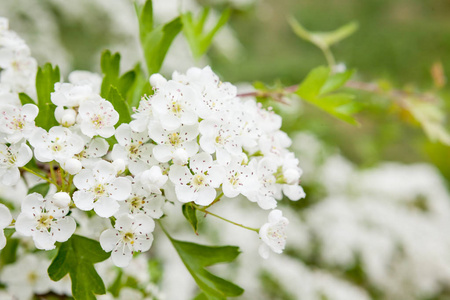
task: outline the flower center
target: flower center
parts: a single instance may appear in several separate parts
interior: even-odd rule
[[[131,243],[129,244],[134,244],[134,233],[130,232],[128,232],[124,234],[122,239],[125,244]]]
[[[204,174],[197,174],[193,177],[192,181],[192,185],[196,188],[207,185],[206,184],[205,182],[205,178]]]
[[[135,196],[137,197],[133,197],[130,202],[131,206],[135,209],[140,209],[145,202],[142,198]]]
[[[178,133],[174,132],[176,133],[171,133],[169,136],[169,143],[173,146],[177,146],[181,144],[181,138],[180,138]]]
[[[98,129],[103,127],[104,125],[104,121],[102,116],[98,114],[94,115],[91,119],[91,120],[94,126]]]
[[[38,220],[38,223],[36,228],[39,230],[44,229],[49,229],[51,223],[54,218],[54,217],[45,213],[43,214],[42,214]]]
[[[98,184],[94,189],[94,193],[98,195],[96,196],[100,196],[104,194],[105,194],[106,191],[104,186],[102,184]]]
[[[178,116],[183,112],[183,109],[179,102],[175,101],[173,101],[171,105],[171,109],[172,113]]]

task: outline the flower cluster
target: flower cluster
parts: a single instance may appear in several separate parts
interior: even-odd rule
[[[132,122],[119,121],[120,113],[112,103],[100,96],[101,76],[87,72],[74,72],[69,75],[69,82],[57,82],[50,96],[54,108],[54,117],[58,125],[45,128],[40,126],[38,105],[30,103],[22,105],[18,98],[18,92],[27,92],[33,97],[32,84],[25,75],[37,69],[24,43],[1,22],[0,32],[2,51],[0,93],[0,177],[2,184],[15,185],[20,181],[21,172],[41,178],[50,184],[50,190],[41,193],[33,192],[19,201],[20,209],[10,210],[4,205],[0,205],[0,247],[6,246],[2,228],[9,227],[14,216],[16,235],[24,237],[31,237],[36,248],[46,250],[55,249],[55,242],[65,242],[77,231],[82,231],[82,214],[89,211],[97,217],[111,219],[111,224],[96,235],[104,251],[111,252],[112,261],[116,266],[125,267],[131,262],[134,252],[148,251],[153,243],[154,220],[163,217],[166,202],[188,203],[195,209],[204,210],[223,198],[242,196],[266,210],[274,209],[284,195],[294,201],[306,196],[298,183],[302,172],[294,155],[287,149],[292,141],[280,130],[281,118],[270,109],[265,109],[252,98],[239,99],[235,85],[220,81],[209,67],[189,69],[186,74],[174,73],[171,80],[155,73],[149,78],[154,94],[144,96],[131,116]],[[281,254],[287,236],[283,233],[288,222],[277,209],[269,214],[269,222],[259,230],[260,237],[269,249]],[[17,99],[9,100],[12,93]]]

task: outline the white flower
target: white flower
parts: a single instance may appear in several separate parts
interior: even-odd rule
[[[282,216],[282,212],[279,210],[274,210],[269,213],[268,218],[269,222],[264,224],[259,231],[259,235],[264,244],[261,245],[259,249],[259,253],[263,258],[267,259],[269,256],[269,250],[279,254],[284,250],[286,242],[286,228],[288,224],[288,219]]]
[[[6,244],[6,239],[3,230],[8,226],[9,226],[12,221],[12,217],[10,212],[8,208],[5,205],[1,204],[0,205],[0,250],[4,248]]]
[[[225,165],[225,178],[222,185],[222,189],[225,196],[231,198],[235,197],[249,189],[254,182],[251,180],[255,181],[255,175],[252,171],[250,167],[242,164],[242,157],[233,157],[229,164]]]
[[[277,165],[272,157],[266,157],[257,162],[254,158],[250,163],[249,166],[251,166],[256,177],[254,183],[250,189],[243,191],[243,193],[249,200],[253,202],[257,202],[260,207],[264,209],[271,209],[275,208],[277,204],[275,198],[278,191],[278,188],[276,184],[276,179],[274,175],[277,171]]]
[[[32,254],[28,254],[18,258],[20,259],[13,264],[7,265],[2,268],[0,276],[1,282],[5,284],[9,292],[14,295],[14,299],[21,300],[26,300],[33,299],[34,294],[47,294],[50,290],[51,281],[48,276],[47,271],[50,261],[45,256],[34,253]]]
[[[111,257],[114,264],[119,267],[126,267],[130,262],[134,252],[144,252],[149,250],[153,241],[153,237],[152,233],[155,226],[154,220],[145,215],[137,215],[135,216],[123,215],[117,218],[114,228],[116,229],[109,229],[103,232],[100,237],[100,243],[103,249],[107,252],[112,251]]]
[[[237,133],[238,129],[236,125],[236,120],[234,120],[229,116],[218,116],[206,119],[201,122],[199,126],[199,130],[201,134],[200,141],[200,145],[203,150],[211,154],[216,153],[217,161],[222,164],[230,163],[231,155],[239,155],[242,151],[242,147]]]
[[[167,175],[163,175],[162,172],[161,168],[158,166],[154,166],[149,170],[144,171],[139,177],[139,180],[142,184],[150,193],[161,194],[161,190],[162,186],[166,183],[168,178]]]
[[[175,190],[178,200],[184,203],[194,201],[196,204],[205,206],[211,204],[214,200],[216,196],[216,192],[215,188],[218,188],[222,182],[224,177],[224,171],[223,167],[213,163],[211,155],[205,152],[202,152],[192,157],[190,161],[190,170],[187,166],[172,165],[169,174],[169,178],[175,186]]]
[[[100,158],[107,154],[109,147],[108,142],[104,139],[100,137],[96,137],[92,139],[88,139],[85,141],[84,150],[74,156],[74,158],[80,161],[83,167],[87,168],[91,168],[96,163],[101,160]]]
[[[58,207],[50,200],[44,199],[39,193],[34,193],[27,196],[22,203],[21,208],[21,212],[18,217],[15,226],[18,233],[27,236],[32,236],[36,246],[39,249],[50,250],[55,248],[55,241],[64,242],[68,240],[74,232],[76,228],[76,224],[73,218],[69,216],[66,216],[69,210],[69,206],[63,207]]]
[[[44,130],[40,128],[37,129],[32,138],[28,139],[34,148],[34,152],[36,159],[42,162],[49,162],[54,160],[61,164],[66,160],[77,154],[83,150],[84,143],[82,138],[67,128],[59,126],[55,126],[50,129],[48,133]]]
[[[123,201],[129,197],[131,190],[131,184],[130,180],[124,177],[116,177],[117,173],[113,165],[112,164],[102,160],[95,164],[92,169],[84,169],[75,176],[73,182],[78,189],[73,195],[73,199],[75,204],[79,209],[87,211],[93,209],[99,216],[108,218],[118,211],[119,205],[116,201]]]
[[[152,119],[154,119],[153,114],[153,109],[151,100],[152,99],[147,96],[145,96],[140,99],[138,110],[137,108],[132,116],[133,120],[130,122],[130,126],[133,131],[138,132],[142,132],[146,130],[147,130],[148,126]]]
[[[157,162],[153,157],[153,151],[154,145],[148,142],[150,139],[147,132],[138,132],[132,131],[129,124],[122,124],[116,129],[115,136],[118,144],[115,144],[110,157],[114,160],[121,159],[126,162],[131,173],[136,175],[146,170],[148,166],[156,164]]]
[[[199,147],[197,142],[195,139],[198,135],[198,126],[196,125],[187,126],[181,125],[179,129],[172,131],[163,129],[157,121],[153,123],[149,124],[149,134],[153,141],[157,143],[153,150],[154,158],[158,161],[164,163],[176,158],[177,162],[182,162],[185,160],[178,157],[186,158],[184,157],[190,157],[197,153]]]
[[[57,82],[54,87],[55,91],[51,95],[51,100],[54,104],[58,106],[73,107],[77,107],[81,105],[85,101],[96,97],[96,94],[92,92],[92,87],[88,85],[76,85],[69,83],[63,83]]]
[[[159,119],[163,128],[169,130],[175,130],[181,126],[181,124],[188,125],[193,125],[198,123],[198,117],[195,111],[195,107],[200,97],[195,91],[189,87],[171,80],[166,83],[160,84],[151,98],[154,116]]]
[[[120,216],[122,214],[131,214],[129,215],[145,214],[151,217],[156,219],[160,218],[163,214],[162,208],[165,202],[165,197],[159,194],[149,193],[147,189],[139,182],[134,182],[132,185],[132,191],[130,197],[124,201],[120,203],[120,208],[116,215],[116,216]]]
[[[9,143],[15,143],[19,142],[23,138],[29,138],[32,134],[35,129],[35,123],[34,121],[39,111],[37,106],[33,104],[27,104],[19,108],[12,105],[6,105],[0,106],[0,133],[4,133],[6,136],[6,141]]]
[[[115,132],[114,125],[118,122],[119,118],[119,114],[115,111],[113,106],[110,102],[103,99],[99,96],[97,96],[98,98],[94,100],[87,100],[81,103],[79,107],[77,121],[80,125],[81,131],[86,135],[92,138],[93,136],[98,135],[107,138],[112,136]]]
[[[70,108],[66,109],[65,110],[63,106],[57,106],[54,113],[56,121],[60,124],[65,127],[69,127],[75,124],[76,120],[77,113],[74,109]]]
[[[14,144],[7,146],[4,144],[0,144],[0,180],[3,184],[8,185],[15,185],[18,181],[20,177],[19,167],[22,167],[30,161],[32,157],[32,152],[30,148],[24,142],[19,144]]]

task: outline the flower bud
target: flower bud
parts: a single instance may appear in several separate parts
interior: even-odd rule
[[[158,86],[167,82],[167,81],[161,74],[157,73],[152,75],[151,74],[150,81],[151,86],[158,88]]]
[[[293,169],[288,169],[282,173],[286,181],[286,183],[291,185],[294,184],[298,184],[299,179],[301,175],[297,170]]]
[[[187,153],[184,149],[178,148],[173,154],[173,161],[175,164],[182,165],[186,165],[188,161],[188,157],[189,158]]]
[[[122,159],[115,159],[112,163],[112,164],[115,169],[118,175],[124,172],[126,168],[126,164],[124,160]]]
[[[64,208],[69,206],[71,199],[70,195],[68,193],[64,192],[58,192],[53,195],[52,199],[53,205],[54,203],[57,207]]]
[[[55,109],[55,119],[63,126],[67,127],[71,126],[75,123],[76,119],[76,111],[70,108],[68,109],[64,109],[63,107],[59,106]]]
[[[63,162],[62,167],[62,168],[70,174],[72,175],[76,174],[81,171],[82,167],[82,165],[80,161],[76,159],[72,158],[69,159]]]

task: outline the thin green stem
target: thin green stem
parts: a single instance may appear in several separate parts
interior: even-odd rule
[[[54,182],[48,178],[32,170],[27,167],[23,166],[22,168],[21,166],[21,169],[34,175],[46,181],[51,184],[55,184],[53,185],[58,186],[56,182]]]
[[[323,53],[327,61],[328,65],[331,71],[332,69],[333,71],[335,64],[336,64],[335,59],[329,47],[325,46],[320,46],[322,47],[319,47]]]
[[[202,207],[197,205],[194,205],[198,210],[210,215],[232,224],[243,228],[249,230],[254,231],[257,233],[259,233],[259,229],[246,226],[243,225],[232,221],[206,210],[206,207]]]
[[[50,162],[49,165],[50,169],[50,173],[53,181],[56,182],[57,182],[57,180],[56,175],[54,170],[54,166],[53,162]]]

